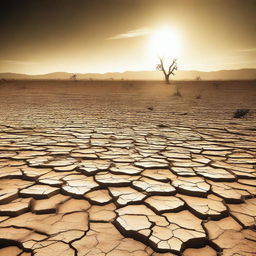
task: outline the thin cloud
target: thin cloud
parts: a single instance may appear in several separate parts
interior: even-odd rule
[[[20,65],[35,65],[40,63],[38,62],[24,61],[14,60],[0,60],[2,62],[11,64]]]
[[[239,52],[249,52],[247,53],[252,52],[256,52],[256,48],[248,48],[246,49],[237,49],[234,51]]]
[[[138,28],[140,29],[132,30],[131,30],[125,33],[115,35],[115,36],[107,38],[107,40],[113,40],[124,39],[138,37],[147,35],[151,33],[152,31],[151,29],[147,28]]]

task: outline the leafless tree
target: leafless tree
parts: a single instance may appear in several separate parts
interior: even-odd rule
[[[163,56],[161,59],[159,56],[160,63],[156,66],[157,70],[162,71],[165,77],[165,80],[168,85],[170,82],[169,77],[170,79],[170,75],[175,75],[174,72],[176,69],[177,71],[177,59],[173,59],[168,69],[165,69],[164,65],[164,61]]]
[[[70,78],[71,80],[76,81],[77,79],[77,74],[73,74]]]

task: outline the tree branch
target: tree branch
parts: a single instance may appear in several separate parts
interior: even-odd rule
[[[164,75],[168,75],[167,74],[165,70],[163,62],[163,58],[161,58],[159,57],[161,67],[164,74]]]
[[[173,74],[175,74],[173,72],[177,67],[176,62],[177,64],[177,59],[173,59],[173,61],[171,65],[169,67],[168,75]]]

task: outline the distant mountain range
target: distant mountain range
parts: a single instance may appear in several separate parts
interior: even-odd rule
[[[183,70],[177,71],[177,74],[171,79],[184,80],[195,80],[198,76],[203,80],[252,80],[256,79],[256,69],[240,69],[236,70],[225,70],[205,72],[201,71],[189,71]],[[77,79],[110,80],[108,79],[120,80],[124,79],[133,80],[163,80],[163,74],[159,71],[128,71],[124,72],[105,73],[103,74],[97,73],[77,73]],[[11,73],[0,73],[0,79],[62,79],[69,79],[73,73],[63,72],[56,72],[52,73],[38,75],[31,75]]]

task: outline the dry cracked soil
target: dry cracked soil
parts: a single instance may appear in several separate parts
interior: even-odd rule
[[[255,141],[256,129],[256,81],[186,82],[166,85],[156,82],[107,81],[103,82],[87,81],[1,81],[0,87],[0,256],[93,256],[172,256],[176,255],[189,256],[256,256],[256,145]],[[244,118],[233,118],[234,113],[238,108],[251,109]],[[177,87],[180,94],[174,93]]]

